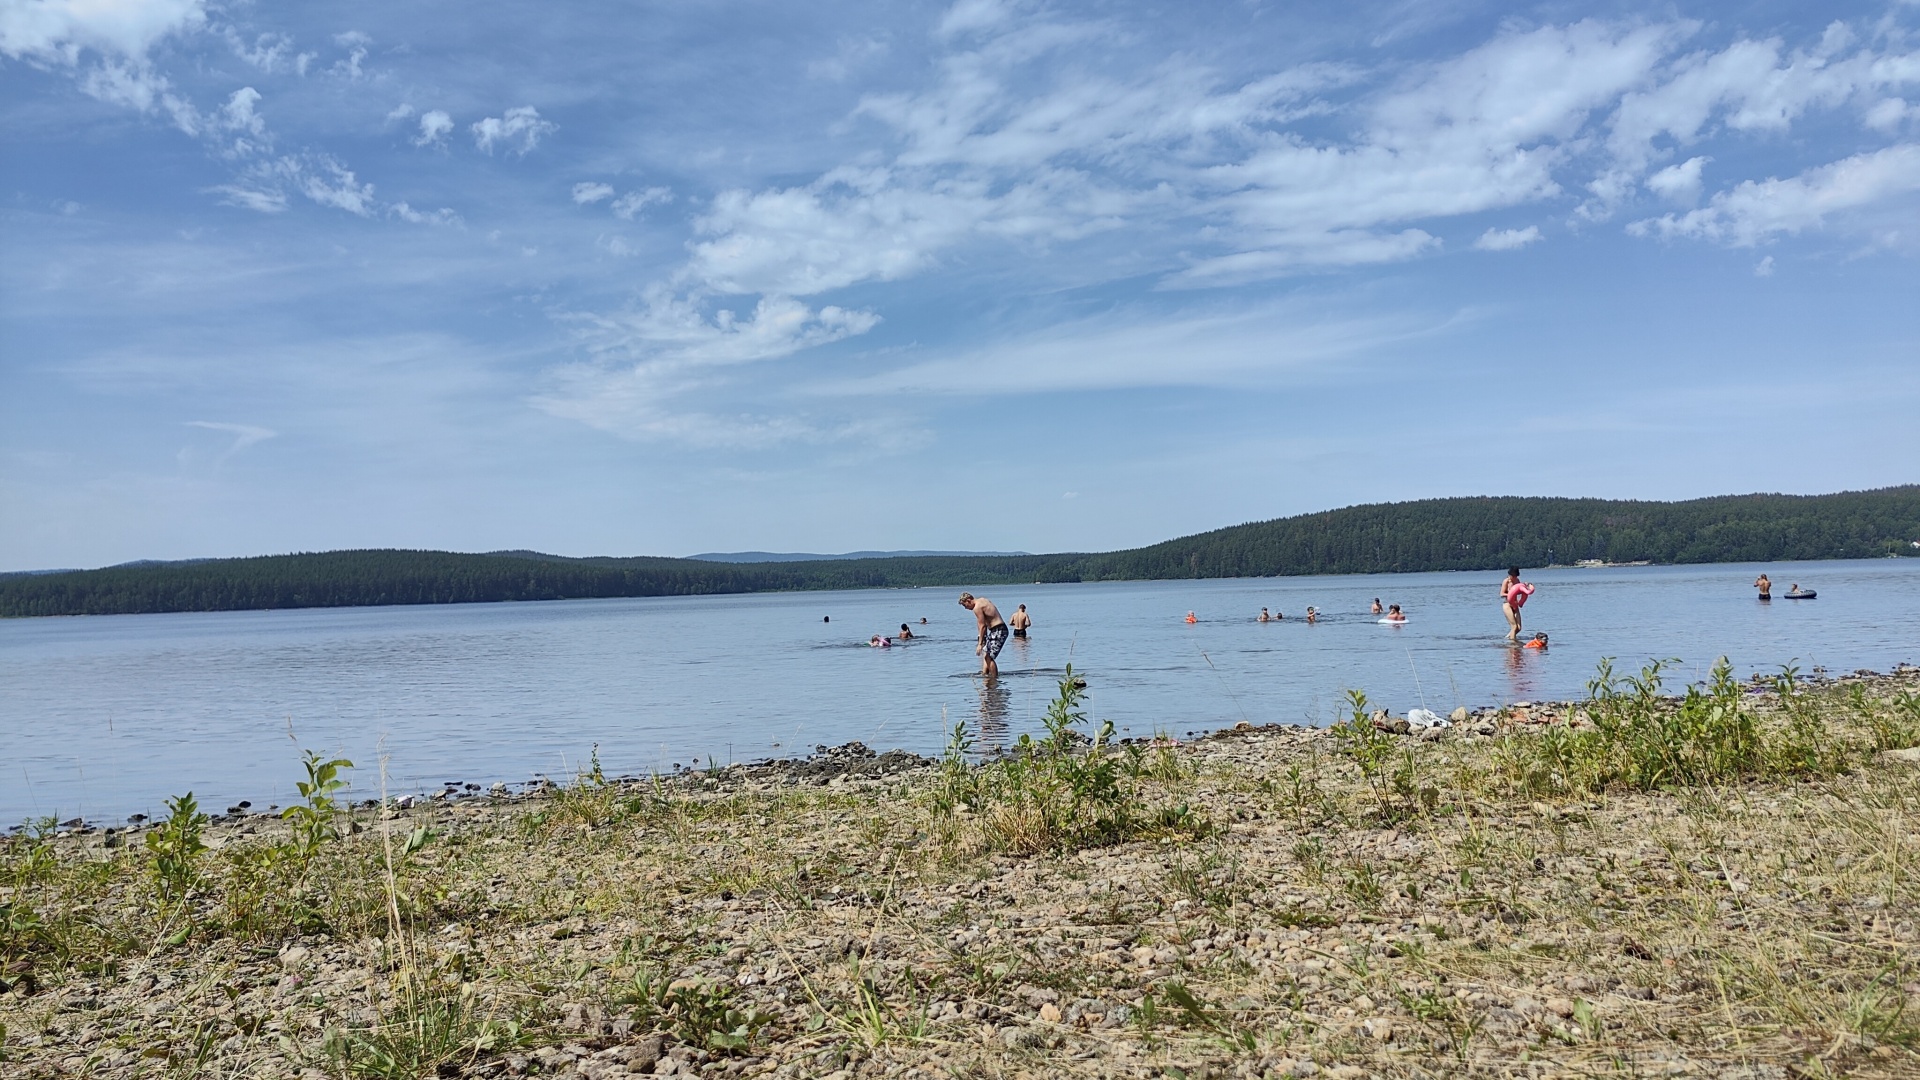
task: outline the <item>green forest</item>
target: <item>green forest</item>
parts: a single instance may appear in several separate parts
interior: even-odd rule
[[[1667,563],[1750,562],[1920,555],[1920,484],[1812,497],[1757,494],[1672,502],[1510,497],[1468,497],[1366,505],[1223,528],[1136,549],[1112,552],[980,557],[941,556],[744,564],[651,557],[570,558],[530,552],[471,554],[428,551],[366,550],[131,565],[94,570],[0,576],[0,617],[457,603],[915,586],[1472,570],[1571,564],[1584,560]]]

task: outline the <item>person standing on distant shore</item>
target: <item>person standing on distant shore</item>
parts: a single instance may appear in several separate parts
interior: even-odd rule
[[[975,597],[969,593],[963,592],[959,598],[959,604],[973,613],[977,621],[978,631],[976,654],[982,657],[983,663],[981,674],[989,680],[998,678],[997,657],[1008,639],[1009,628],[996,607],[990,600]]]
[[[1758,590],[1757,599],[1764,601],[1770,601],[1771,582],[1766,574],[1762,573],[1753,585]]]
[[[1025,604],[1020,604],[1009,620],[1012,636],[1018,638],[1026,638],[1031,624],[1031,619]]]

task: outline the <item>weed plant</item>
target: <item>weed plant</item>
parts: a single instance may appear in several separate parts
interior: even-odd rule
[[[1514,792],[1530,795],[1577,795],[1617,788],[1644,790],[1709,787],[1738,781],[1831,777],[1851,769],[1865,752],[1910,743],[1920,731],[1920,708],[1909,693],[1887,703],[1870,700],[1863,692],[1809,690],[1790,666],[1768,682],[1773,694],[1772,708],[1764,710],[1733,678],[1731,665],[1724,657],[1715,664],[1705,685],[1689,686],[1677,700],[1665,696],[1664,673],[1673,661],[1651,660],[1637,675],[1615,676],[1610,659],[1602,661],[1582,709],[1590,724],[1578,729],[1560,725],[1503,739],[1493,757],[1496,775]],[[1833,707],[1836,694],[1851,708],[1856,724],[1836,723],[1847,711]]]
[[[975,766],[971,759],[973,744],[963,722],[954,728],[932,799],[936,817],[949,822],[963,810],[977,822],[980,836],[987,849],[1022,855],[1079,850],[1157,834],[1204,835],[1209,831],[1206,821],[1183,802],[1152,802],[1148,791],[1156,766],[1153,758],[1134,746],[1121,753],[1113,744],[1113,724],[1105,721],[1091,738],[1083,734],[1085,685],[1069,665],[1043,718],[1046,734],[1040,740],[1024,733],[1008,754]]]

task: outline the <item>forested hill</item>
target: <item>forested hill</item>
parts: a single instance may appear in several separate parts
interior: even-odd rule
[[[1920,555],[1920,484],[1817,496],[1743,495],[1674,502],[1550,498],[1470,497],[1360,506],[1220,529],[1143,548],[1083,557],[1083,573],[1090,577],[1159,578],[1494,569],[1514,565],[1533,567],[1582,561],[1695,563]]]
[[[0,616],[200,611],[705,594],[792,590],[1097,580],[1496,569],[1595,559],[1617,562],[1695,563],[1920,555],[1920,484],[1820,496],[1745,495],[1673,503],[1514,497],[1459,498],[1361,506],[1225,528],[1137,549],[1097,554],[910,557],[740,564],[665,558],[568,558],[521,551],[486,554],[375,550],[130,565],[98,570],[0,576]]]

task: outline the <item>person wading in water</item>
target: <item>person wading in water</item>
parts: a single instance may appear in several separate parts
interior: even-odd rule
[[[1008,639],[1009,629],[995,605],[985,598],[976,598],[972,594],[963,592],[959,598],[959,604],[974,613],[978,627],[978,642],[975,653],[983,658],[982,675],[990,680],[998,677],[997,657]]]

